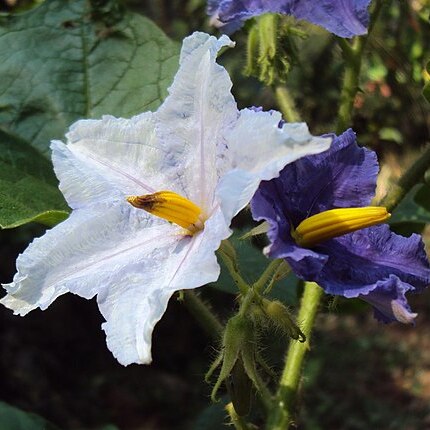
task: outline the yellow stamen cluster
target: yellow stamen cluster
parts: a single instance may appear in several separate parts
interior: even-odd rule
[[[128,196],[127,201],[136,208],[142,209],[154,215],[176,224],[188,230],[189,233],[193,234],[198,231],[203,229],[204,225],[204,221],[201,208],[186,198],[172,191],[160,191],[152,194],[137,196]]]
[[[327,240],[364,228],[379,224],[387,220],[390,216],[385,207],[374,207],[373,206],[358,208],[342,208],[325,211],[310,217],[301,222],[292,234],[298,245],[305,247],[310,247]]]

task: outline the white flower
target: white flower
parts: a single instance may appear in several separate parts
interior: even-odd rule
[[[195,288],[217,280],[220,271],[215,254],[220,242],[231,234],[229,227],[232,217],[248,204],[261,181],[276,177],[284,166],[302,156],[320,152],[328,148],[331,140],[311,137],[305,124],[288,124],[278,127],[281,117],[278,112],[238,111],[233,97],[230,92],[231,82],[225,69],[215,62],[217,53],[223,46],[234,46],[229,38],[223,35],[219,40],[203,33],[196,33],[184,40],[178,72],[163,105],[155,112],[147,112],[127,120],[106,116],[99,120],[81,120],[72,125],[67,136],[67,144],[57,141],[52,142],[52,157],[55,171],[60,181],[60,188],[73,211],[68,219],[33,241],[17,261],[17,272],[12,283],[4,286],[8,293],[0,302],[21,316],[36,308],[46,309],[58,296],[70,292],[88,299],[96,296],[99,308],[106,321],[103,325],[109,348],[121,364],[151,363],[151,339],[153,328],[165,311],[170,297],[178,290]],[[185,205],[169,205],[173,200],[167,199],[167,214],[185,207],[182,216],[193,222],[199,219],[197,227],[184,228],[133,206],[127,201],[127,197],[151,194],[163,190],[172,191],[186,198]],[[187,206],[188,199],[201,209],[201,214],[192,214]]]

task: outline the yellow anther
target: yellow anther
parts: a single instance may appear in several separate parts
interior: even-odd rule
[[[306,247],[310,247],[327,240],[361,229],[382,223],[391,216],[384,207],[374,207],[373,206],[358,208],[342,208],[325,211],[310,217],[301,222],[292,234],[297,243],[301,246]]]
[[[160,191],[152,194],[137,196],[131,196],[127,197],[127,201],[136,208],[142,209],[154,215],[176,224],[186,229],[192,234],[204,228],[204,220],[201,208],[186,198],[172,191]]]

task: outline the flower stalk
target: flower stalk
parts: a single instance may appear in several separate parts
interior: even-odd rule
[[[229,416],[231,423],[234,427],[237,430],[251,430],[251,428],[242,417],[237,414],[234,407],[232,402],[231,402],[227,404],[225,408]]]
[[[295,341],[291,341],[288,351],[284,368],[274,403],[274,407],[268,421],[267,430],[287,430],[291,421],[296,395],[300,381],[304,358],[307,352],[310,348],[310,335],[311,335],[323,291],[316,283],[310,282],[306,282],[298,316],[298,320],[301,324],[301,329],[307,340],[302,343]]]
[[[279,106],[279,108],[283,115],[286,121],[291,122],[300,122],[300,117],[297,110],[294,100],[292,96],[286,87],[278,84],[274,90],[276,100]]]
[[[371,15],[369,28],[367,35],[355,38],[351,45],[344,39],[339,39],[339,44],[343,52],[343,56],[346,64],[345,65],[344,79],[340,97],[340,102],[337,119],[336,133],[339,134],[351,125],[352,120],[353,106],[356,94],[359,89],[359,80],[361,69],[363,55],[368,41],[368,37],[381,10],[383,4],[383,0],[376,0],[374,8]]]
[[[228,240],[223,240],[218,250],[218,254],[221,258],[229,273],[239,290],[242,295],[246,295],[247,291],[249,290],[249,286],[243,278],[240,273],[237,261],[237,257],[236,252],[234,248]]]
[[[267,423],[267,430],[287,430],[292,420],[293,410],[298,390],[305,356],[310,347],[310,337],[314,324],[323,291],[316,283],[306,281],[298,316],[298,321],[302,324],[301,329],[307,341],[303,342],[291,341],[287,354],[283,371],[275,398],[274,406],[269,415]],[[367,36],[356,37],[352,45],[343,39],[340,42],[346,64],[343,85],[341,92],[336,131],[341,134],[351,123],[354,100],[359,87],[359,79],[363,55],[368,41],[368,37],[381,10],[383,4],[382,0],[376,0],[372,14]],[[393,207],[385,204],[389,212]],[[282,102],[277,94],[281,106]]]

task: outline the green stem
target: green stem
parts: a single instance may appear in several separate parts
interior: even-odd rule
[[[340,97],[340,102],[337,119],[336,133],[340,134],[347,128],[351,126],[354,100],[359,87],[359,80],[363,56],[367,43],[368,37],[381,10],[383,2],[382,0],[376,0],[374,8],[371,17],[368,34],[364,36],[356,37],[351,45],[343,39],[340,43],[346,64],[345,68],[343,84]]]
[[[183,300],[184,304],[190,312],[209,336],[218,341],[222,334],[223,330],[223,326],[212,312],[208,306],[202,301],[194,291],[188,290],[183,290]]]
[[[231,422],[236,430],[250,430],[250,428],[243,418],[239,416],[236,412],[232,403],[231,402],[227,404],[225,408],[230,418]]]
[[[301,325],[301,329],[306,337],[306,341],[302,343],[296,341],[292,341],[288,350],[284,369],[281,378],[277,394],[275,400],[275,406],[269,419],[267,429],[270,430],[287,430],[292,419],[292,412],[296,398],[300,380],[304,358],[310,347],[310,337],[313,327],[321,298],[323,294],[323,290],[315,283],[306,281],[303,295],[301,301],[301,306],[298,316],[298,320]]]
[[[239,271],[239,268],[237,264],[237,260],[236,253],[234,248],[228,240],[223,240],[217,254],[220,256],[230,275],[239,289],[242,295],[245,295],[249,289],[249,286],[242,277]]]
[[[386,207],[389,212],[393,211],[413,186],[422,181],[426,172],[430,167],[430,147],[429,145],[422,154],[409,168],[400,178],[396,184],[392,185],[387,194],[378,204],[378,205]]]
[[[288,122],[300,122],[300,116],[297,111],[294,100],[289,92],[285,86],[277,86],[274,91],[277,102],[285,120]]]
[[[280,259],[273,259],[264,271],[258,280],[254,283],[253,287],[257,293],[260,293],[261,291],[265,286],[271,279],[275,274],[281,264],[283,264],[284,260]]]
[[[239,310],[239,315],[246,316],[250,307],[254,301],[256,297],[256,294],[254,290],[255,289],[249,288],[245,295],[242,295],[241,302]]]

